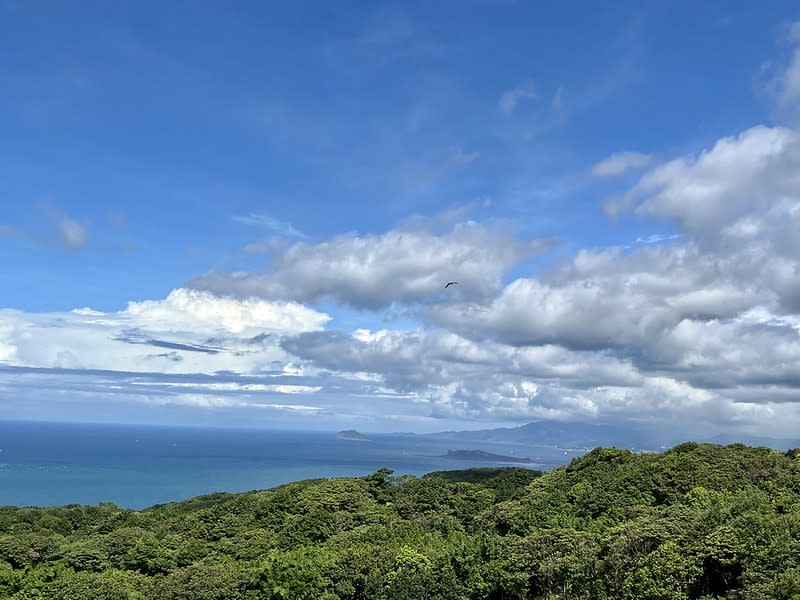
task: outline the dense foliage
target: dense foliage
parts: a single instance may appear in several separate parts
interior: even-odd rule
[[[284,599],[301,600],[368,599],[652,599],[717,598],[787,600],[800,598],[800,453],[747,447],[685,444],[659,455],[636,455],[619,449],[596,449],[565,467],[543,474],[517,468],[434,473],[421,478],[395,477],[385,469],[363,478],[304,481],[257,493],[211,495],[139,511],[121,509],[111,504],[41,508],[0,508],[0,597],[16,599]]]

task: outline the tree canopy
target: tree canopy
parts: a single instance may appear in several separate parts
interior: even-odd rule
[[[365,477],[301,481],[269,490],[239,494],[215,494],[136,511],[109,504],[39,508],[0,507],[0,598],[94,600],[378,599],[451,600],[579,599],[670,600],[726,598],[742,600],[797,600],[800,596],[800,452],[689,443],[660,454],[639,455],[613,448],[598,448],[562,467],[546,473],[516,468],[436,472],[422,477],[396,476],[385,468]]]

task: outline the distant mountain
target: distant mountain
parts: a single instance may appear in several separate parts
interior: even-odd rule
[[[506,456],[478,450],[449,450],[443,457],[461,460],[476,461],[498,462],[515,463],[533,463],[534,461],[529,458]]]
[[[463,444],[477,445],[481,443],[503,443],[553,447],[568,449],[589,449],[612,446],[637,450],[660,450],[687,441],[709,442],[721,444],[743,443],[752,446],[764,446],[782,450],[800,446],[800,439],[781,439],[730,434],[704,437],[669,434],[652,430],[636,429],[627,426],[573,422],[536,421],[517,427],[500,428],[466,431],[449,431],[427,434],[416,434],[430,439],[449,440]]]
[[[787,450],[793,448],[800,448],[800,439],[774,438],[755,436],[739,436],[728,434],[722,434],[707,439],[701,440],[723,445],[728,445],[738,443],[753,447],[768,447],[780,450]]]
[[[614,446],[628,448],[656,448],[663,442],[643,433],[616,426],[579,423],[567,423],[539,421],[516,427],[466,431],[450,431],[423,435],[443,440],[451,440],[463,443],[510,443],[564,448],[589,449],[600,446]]]
[[[364,435],[355,430],[344,430],[338,432],[337,437],[339,439],[349,440],[354,441],[368,441],[368,438]]]

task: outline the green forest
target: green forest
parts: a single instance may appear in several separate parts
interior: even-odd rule
[[[108,504],[43,508],[0,507],[0,597],[14,599],[292,600],[379,599],[394,600],[631,599],[800,599],[800,451],[779,452],[771,449],[686,443],[660,454],[636,454],[615,448],[598,448],[560,468],[543,473],[520,468],[489,468],[431,473],[422,477],[396,476],[384,468],[366,477],[308,480],[268,490],[236,494],[215,494],[135,511]]]

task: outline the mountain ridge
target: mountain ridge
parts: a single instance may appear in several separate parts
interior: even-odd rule
[[[612,446],[640,450],[662,450],[679,444],[688,440],[687,436],[661,433],[643,428],[632,428],[609,424],[578,422],[534,421],[515,427],[504,427],[473,430],[450,430],[432,433],[396,433],[399,435],[457,441],[462,443],[499,442],[555,447],[567,449],[576,448],[588,451],[596,447]],[[702,436],[691,438],[697,442],[723,444],[742,443],[749,446],[762,446],[782,450],[800,446],[800,439],[784,438],[772,438],[765,436],[739,435],[723,433],[710,436]]]

